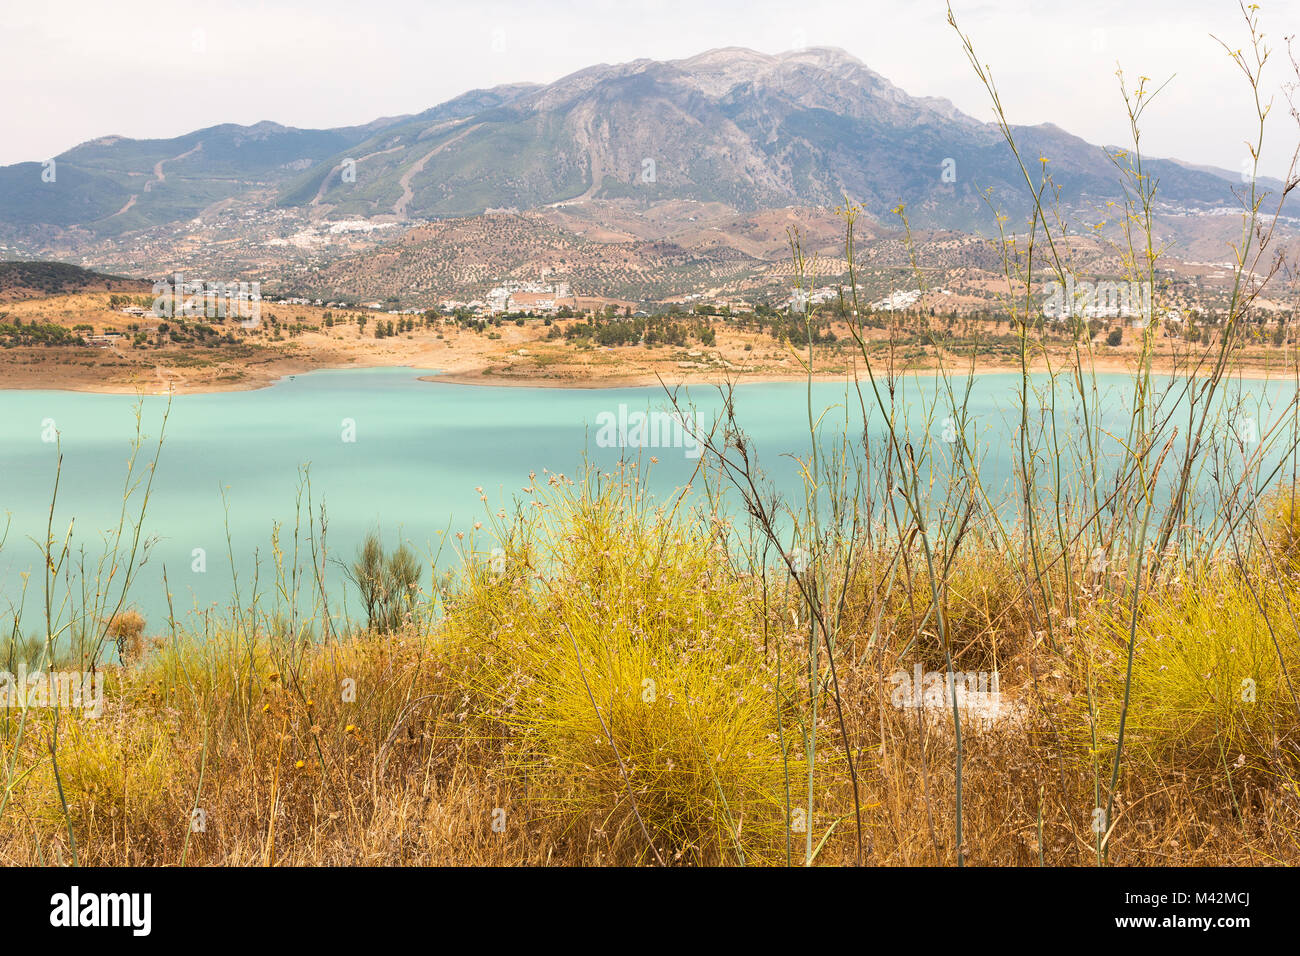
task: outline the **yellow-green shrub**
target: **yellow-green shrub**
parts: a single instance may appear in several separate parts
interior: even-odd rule
[[[764,657],[753,594],[738,581],[708,523],[673,522],[644,510],[633,481],[563,487],[539,498],[541,518],[506,537],[507,571],[498,579],[482,567],[471,567],[449,610],[444,639],[472,652],[473,665],[465,678],[481,713],[504,739],[510,768],[527,783],[531,812],[558,815],[596,828],[617,858],[653,861],[638,814],[666,862],[784,858],[787,829],[785,792],[787,769],[794,787],[802,770],[802,741],[788,716],[778,721],[773,667]],[[546,568],[535,567],[527,555],[547,553]]]
[[[1300,650],[1277,591],[1260,596],[1275,603],[1271,612],[1276,642],[1247,587],[1227,574],[1178,596],[1163,594],[1144,601],[1139,610],[1129,710],[1125,730],[1125,761],[1155,762],[1181,770],[1232,767],[1268,770],[1278,759],[1295,760],[1300,718],[1289,684],[1300,677]],[[1099,744],[1104,754],[1113,752],[1124,695],[1128,625],[1125,614],[1113,613],[1102,627],[1112,638],[1090,653]]]

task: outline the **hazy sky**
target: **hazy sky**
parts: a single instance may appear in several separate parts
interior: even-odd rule
[[[0,164],[47,158],[97,136],[168,137],[224,122],[274,121],[303,128],[360,124],[381,116],[418,112],[469,89],[516,81],[547,82],[594,63],[679,58],[719,46],[744,46],[772,53],[803,46],[840,46],[913,95],[942,96],[981,121],[991,117],[988,103],[937,0],[798,0],[623,0],[493,0],[450,3],[443,0],[231,0],[71,0],[57,4],[7,3],[0,40]],[[1244,80],[1210,33],[1240,47],[1249,39],[1240,10],[1229,0],[953,0],[958,20],[994,73],[1012,123],[1054,122],[1096,144],[1128,143],[1127,123],[1114,74],[1118,61],[1130,77],[1175,78],[1147,113],[1143,142],[1147,153],[1238,169],[1246,158],[1254,105]],[[1273,51],[1268,73],[1275,106],[1263,171],[1281,176],[1298,135],[1280,87],[1293,72],[1284,37],[1300,31],[1300,0],[1262,0],[1260,21]]]

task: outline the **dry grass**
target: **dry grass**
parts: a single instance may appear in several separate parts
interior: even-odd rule
[[[782,863],[801,860],[809,828],[821,863],[852,862],[855,842],[851,789],[823,689],[812,819],[786,810],[787,778],[795,811],[806,783],[806,636],[773,593],[765,606],[756,580],[733,569],[714,515],[669,516],[647,506],[634,471],[573,485],[557,479],[535,493],[535,519],[508,530],[505,566],[470,559],[439,620],[382,634],[360,632],[326,643],[234,626],[210,640],[161,641],[130,665],[109,668],[104,716],[60,712],[32,709],[19,739],[17,710],[4,715],[5,759],[14,759],[11,800],[0,820],[0,857],[7,864],[71,861],[87,864],[419,864]],[[1297,712],[1280,679],[1279,660],[1262,617],[1229,570],[1208,586],[1152,594],[1142,620],[1129,758],[1122,774],[1110,859],[1125,864],[1231,864],[1300,861],[1296,773]],[[1125,617],[1100,599],[1085,608],[1059,655],[1029,633],[997,582],[1012,576],[1005,558],[988,549],[969,552],[953,567],[953,634],[969,634],[969,669],[998,658],[1005,716],[991,725],[968,719],[964,727],[964,848],[969,863],[1074,865],[1096,861],[1091,822],[1097,754],[1090,743],[1089,696],[1104,743],[1123,684],[1114,671]],[[909,622],[890,609],[875,648],[847,638],[836,651],[847,725],[860,777],[867,862],[880,865],[954,862],[952,715],[893,706],[888,677],[906,648]],[[1254,703],[1230,699],[1244,674],[1258,679]],[[1297,590],[1278,581],[1269,600]]]

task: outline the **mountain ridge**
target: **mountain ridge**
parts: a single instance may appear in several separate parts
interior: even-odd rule
[[[470,90],[419,113],[381,117],[363,125],[303,130],[266,120],[247,126],[219,124],[168,139],[136,140],[113,134],[92,138],[55,157],[51,182],[45,164],[22,163],[0,168],[0,231],[11,236],[65,230],[103,238],[191,220],[232,202],[258,212],[292,209],[312,218],[356,218],[410,223],[479,214],[494,208],[536,209],[600,200],[720,202],[743,212],[794,205],[835,206],[847,198],[881,221],[901,202],[921,227],[975,231],[989,224],[988,200],[1012,216],[1026,212],[1023,178],[995,125],[974,120],[944,98],[911,96],[841,48],[815,47],[774,54],[726,46],[676,60],[639,59],[619,64],[593,64],[547,84],[520,82]],[[1012,127],[1025,156],[1048,155],[1063,204],[1076,213],[1121,198],[1118,173],[1103,147],[1090,144],[1054,123]],[[1237,173],[1175,159],[1150,158],[1148,169],[1160,179],[1161,200],[1195,210],[1232,205]]]

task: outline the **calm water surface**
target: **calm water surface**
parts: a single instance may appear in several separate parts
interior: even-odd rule
[[[282,546],[290,547],[302,466],[309,465],[313,498],[327,508],[330,554],[350,559],[365,531],[378,526],[390,543],[400,537],[429,555],[438,549],[441,532],[464,532],[522,492],[530,471],[581,472],[584,460],[607,469],[629,452],[596,442],[602,416],[667,409],[663,389],[572,389],[460,386],[419,381],[427,373],[408,368],[315,372],[257,391],[179,396],[173,399],[143,532],[156,540],[132,597],[154,626],[166,617],[161,573],[165,565],[178,616],[197,608],[228,606],[232,585],[226,542],[226,520],[243,588],[251,579],[255,551],[262,560],[263,588],[268,584],[272,526],[280,521]],[[54,526],[58,537],[75,518],[74,540],[90,554],[102,552],[103,533],[117,525],[138,397],[57,391],[0,391],[0,522],[7,515],[10,527],[0,555],[0,618],[7,629],[22,591],[22,572],[40,569],[36,543],[44,537],[56,464],[56,445],[44,440],[56,427],[62,443],[63,466]],[[802,496],[792,455],[807,455],[810,444],[805,383],[751,384],[738,388],[738,412],[775,487]],[[982,479],[994,496],[1009,484],[1019,417],[1018,374],[980,376],[969,401],[969,435],[980,445]],[[688,481],[697,464],[681,448],[653,449],[651,492],[663,498]],[[1284,383],[1246,382],[1233,386],[1266,423],[1295,390]],[[846,385],[828,382],[814,385],[812,403],[828,432],[845,430]],[[924,434],[928,405],[940,393],[931,374],[908,380],[904,395],[911,432]],[[1123,429],[1130,381],[1125,375],[1099,376],[1107,427]],[[147,395],[142,404],[143,433],[156,440],[168,399]],[[721,405],[716,389],[697,385],[689,392],[702,422],[710,422]],[[26,598],[24,630],[31,631],[39,619],[38,573]],[[941,397],[930,432],[937,443],[951,406]],[[849,432],[860,439],[862,425],[856,396],[850,396]],[[1066,400],[1060,417],[1067,432],[1082,433]],[[206,552],[206,573],[192,571],[196,547]],[[142,468],[153,453],[149,443],[137,462]],[[489,496],[485,507],[475,486]]]

